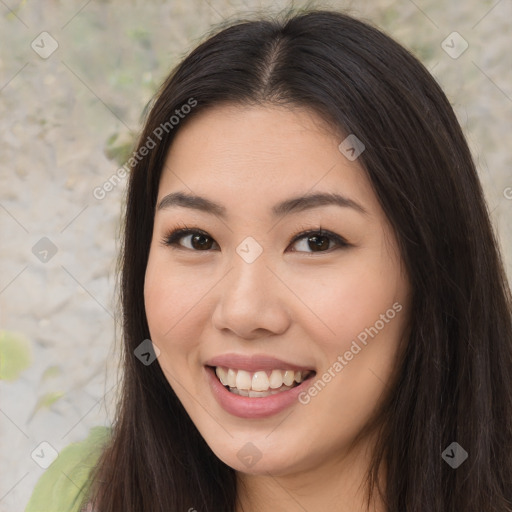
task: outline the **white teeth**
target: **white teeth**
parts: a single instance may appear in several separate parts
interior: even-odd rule
[[[243,370],[239,370],[236,377],[236,388],[238,388],[238,390],[247,390],[251,389],[252,381],[251,376],[248,372]]]
[[[275,369],[270,372],[264,371],[258,371],[253,373],[243,370],[221,367],[216,367],[215,372],[220,381],[224,386],[228,386],[232,392],[243,396],[255,397],[266,396],[291,389],[296,383],[299,384],[312,374],[308,371],[303,371],[283,370]]]
[[[227,377],[227,372],[225,368],[220,367],[216,367],[216,374],[219,379],[223,385],[227,385],[228,384]]]
[[[227,385],[230,387],[236,387],[236,380],[237,372],[234,370],[230,368],[227,373]]]
[[[283,384],[282,372],[279,370],[273,370],[270,376],[269,382],[270,388],[275,389],[280,388]]]
[[[250,391],[241,389],[233,388],[237,392],[234,394],[237,394],[241,396],[249,397],[249,392]]]
[[[295,375],[294,371],[292,371],[288,370],[284,372],[283,379],[283,383],[288,386],[290,386],[292,385],[294,381]]]
[[[269,395],[268,391],[257,391],[249,390],[248,395],[248,396],[253,398],[258,397],[262,397],[267,396]]]
[[[252,390],[257,391],[265,391],[269,389],[269,380],[267,374],[263,371],[259,371],[255,373],[254,374],[252,378]]]
[[[278,390],[273,390],[271,389],[267,391],[239,390],[236,387],[229,390],[234,394],[253,398],[260,397],[264,397],[280,393],[283,391],[287,391],[293,388],[287,386],[283,386]]]

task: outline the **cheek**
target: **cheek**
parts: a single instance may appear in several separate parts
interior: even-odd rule
[[[206,283],[198,277],[173,266],[171,267],[165,256],[150,253],[145,277],[144,292],[144,298],[146,314],[151,334],[154,338],[155,343],[167,346],[179,339],[181,343],[188,343],[189,339],[193,334],[194,325],[198,325],[197,317],[204,308],[204,301],[200,300],[204,297]]]
[[[301,322],[308,318],[309,327],[316,332],[311,335],[311,339],[321,340],[329,353],[348,350],[352,340],[356,339],[360,334],[363,339],[365,330],[378,322],[377,328],[391,334],[392,319],[383,330],[381,315],[386,316],[385,320],[397,316],[392,307],[395,302],[403,300],[403,292],[400,277],[394,267],[382,266],[382,262],[367,262],[354,259],[354,263],[333,269],[326,278],[326,271],[316,276],[309,272],[297,281],[294,290],[310,311],[305,312]]]
[[[316,337],[325,352],[322,368],[316,377],[317,386],[310,388],[309,396],[304,396],[304,403],[314,399],[318,408],[329,408],[332,403],[344,404],[332,414],[335,425],[344,425],[347,432],[355,432],[370,416],[386,387],[386,383],[395,367],[398,346],[407,321],[408,285],[394,261],[373,256],[357,259],[332,273],[333,278],[323,283],[324,295],[317,289],[310,302],[318,307],[317,314],[329,328],[323,327],[321,337]]]
[[[175,265],[171,266],[165,255],[150,253],[145,277],[144,296],[145,307],[151,340],[159,349],[158,363],[169,383],[183,404],[187,404],[189,400],[189,393],[196,394],[200,391],[195,388],[197,378],[193,379],[190,369],[194,366],[200,341],[202,337],[200,331],[208,314],[206,301],[200,299],[205,295],[205,284],[196,276],[191,276]]]

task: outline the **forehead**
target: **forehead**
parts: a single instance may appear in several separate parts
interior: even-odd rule
[[[236,203],[261,208],[269,202],[275,203],[278,198],[287,198],[313,192],[325,192],[338,193],[370,206],[375,200],[365,171],[357,161],[350,161],[337,149],[344,137],[315,113],[307,109],[263,106],[241,106],[225,105],[211,108],[200,113],[180,128],[169,150],[160,183],[159,202],[166,195],[177,190],[187,190],[191,193],[217,198],[222,203]]]

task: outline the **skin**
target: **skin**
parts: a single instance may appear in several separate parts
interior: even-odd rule
[[[145,306],[152,339],[161,352],[158,361],[175,392],[207,443],[218,457],[238,472],[240,512],[287,511],[363,510],[363,481],[374,441],[371,435],[353,443],[382,399],[395,366],[400,339],[406,328],[410,292],[408,279],[403,270],[396,240],[360,163],[348,160],[337,147],[344,138],[314,113],[301,108],[223,105],[204,111],[181,128],[170,148],[160,182],[157,204],[169,193],[178,191],[203,196],[225,206],[228,217],[223,221],[216,215],[180,206],[157,209],[145,281]],[[305,405],[298,402],[276,415],[260,419],[241,419],[226,412],[214,399],[203,366],[209,358],[225,353],[264,354],[316,369],[318,377],[328,370],[365,328],[372,326],[397,302],[403,307],[322,390]],[[313,192],[337,192],[362,205],[366,214],[349,207],[325,205],[273,219],[270,209],[279,201]],[[175,249],[162,243],[169,231],[184,225],[205,231],[213,242],[208,250],[192,249],[191,236],[184,235]],[[307,237],[292,241],[304,230],[317,231],[321,227],[342,236],[350,245],[341,248],[327,238],[328,250],[315,251]],[[263,253],[250,265],[236,253],[237,246],[250,235],[262,246]],[[261,452],[261,459],[249,469],[236,455],[249,440]],[[381,502],[375,497],[373,510],[383,510]]]

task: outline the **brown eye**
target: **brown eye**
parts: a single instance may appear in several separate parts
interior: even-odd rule
[[[190,241],[192,248],[193,248],[197,250],[205,250],[210,249],[213,244],[213,240],[210,238],[204,235],[200,234],[196,234],[192,235],[187,235],[191,237],[191,243]]]
[[[343,238],[335,234],[322,230],[320,231],[303,233],[295,238],[293,245],[300,247],[292,252],[304,252],[308,253],[321,252],[326,252],[334,247],[345,247],[349,245]]]
[[[184,229],[179,229],[166,236],[163,240],[164,245],[187,249],[194,251],[205,251],[210,250],[215,243],[214,239],[210,237],[207,233],[198,230]]]
[[[318,236],[314,235],[316,236],[308,237],[308,243],[310,248],[314,251],[320,251],[329,249],[330,241],[329,242],[329,237],[323,236]]]
[[[304,232],[294,238],[292,245],[300,248],[293,249],[293,252],[317,253],[327,252],[334,248],[342,248],[350,245],[347,241],[337,234],[323,230]],[[167,235],[162,241],[164,245],[179,249],[183,249],[198,252],[210,251],[217,242],[205,232],[200,230],[184,228],[176,230]]]

